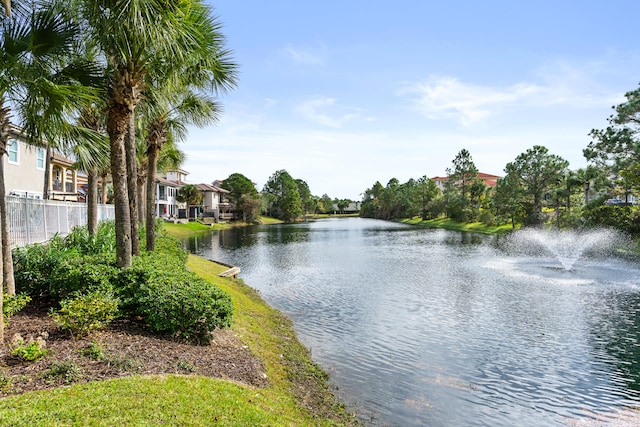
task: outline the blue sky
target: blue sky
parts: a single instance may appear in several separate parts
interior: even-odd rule
[[[384,185],[394,176],[402,182],[414,177],[443,175],[460,149],[467,148],[480,171],[501,175],[506,164],[534,145],[542,145],[568,160],[573,170],[586,165],[581,151],[588,145],[590,129],[605,127],[613,105],[623,101],[625,92],[637,88],[640,81],[640,48],[636,21],[640,8],[637,1],[460,1],[456,2],[352,0],[303,1],[299,0],[219,0],[211,1],[240,69],[239,87],[220,98],[224,111],[217,125],[191,131],[183,146],[190,183],[209,182],[240,172],[255,182],[260,191],[270,175],[281,168],[308,183],[313,194],[361,200],[361,194],[378,180]]]

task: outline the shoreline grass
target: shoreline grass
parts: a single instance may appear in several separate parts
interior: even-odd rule
[[[402,219],[397,222],[399,222],[420,227],[445,229],[454,231],[473,232],[492,235],[506,234],[518,229],[518,227],[514,229],[510,224],[505,224],[494,226],[487,225],[481,222],[463,223],[454,221],[448,218],[440,218],[429,220],[423,220],[419,217],[412,218]]]

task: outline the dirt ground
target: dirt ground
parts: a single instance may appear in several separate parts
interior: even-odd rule
[[[133,320],[117,320],[105,329],[85,338],[73,339],[68,332],[61,330],[48,315],[46,308],[31,304],[9,319],[5,332],[5,344],[0,347],[0,396],[13,395],[35,390],[49,389],[72,383],[79,383],[135,375],[172,374],[192,374],[231,380],[254,386],[265,386],[267,382],[263,364],[251,355],[248,349],[235,335],[231,329],[217,330],[210,345],[200,346],[182,342],[154,334],[140,322]],[[47,353],[42,359],[32,362],[24,361],[11,354],[17,334],[25,341],[40,338],[44,340]]]

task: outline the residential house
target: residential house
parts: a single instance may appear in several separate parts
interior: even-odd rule
[[[8,195],[38,199],[42,199],[45,182],[45,174],[47,150],[28,143],[17,128],[11,129],[11,134],[7,148],[7,157],[3,156],[5,175],[5,190]],[[55,200],[79,201],[78,192],[80,187],[86,183],[86,175],[78,173],[74,167],[74,161],[54,151],[50,159],[48,186],[49,198]]]
[[[362,203],[361,202],[357,202],[351,201],[346,207],[341,210],[339,208],[337,204],[335,202],[332,206],[334,213],[348,214],[352,214],[359,213],[361,208]]]
[[[74,161],[61,155],[55,151],[50,159],[49,180],[49,186],[48,190],[49,194],[49,199],[53,200],[74,201],[78,201],[85,200],[82,187],[87,185],[87,177],[85,173],[80,174],[74,167]]]
[[[165,173],[164,177],[168,180],[173,181],[179,184],[180,185],[182,185],[186,184],[186,180],[189,173],[185,171],[180,169],[175,169],[177,170],[170,170]]]
[[[36,199],[42,199],[43,195],[46,160],[46,150],[27,143],[24,138],[17,129],[12,129],[7,148],[7,156],[3,156],[4,167],[5,189],[7,195],[31,198]]]
[[[203,218],[214,218],[216,222],[233,219],[234,215],[233,208],[227,199],[229,191],[220,187],[221,183],[220,181],[215,181],[211,184],[196,184],[196,186],[201,192],[203,196],[202,207],[203,207],[202,214]]]
[[[173,218],[179,216],[179,209],[185,209],[182,205],[177,202],[176,197],[179,190],[183,184],[175,180],[171,180],[163,177],[156,177],[156,194],[154,208],[156,217]],[[187,214],[183,212],[183,216]]]
[[[477,178],[481,179],[486,186],[493,188],[497,187],[497,181],[502,177],[495,175],[479,172],[478,171]],[[445,187],[445,182],[450,179],[448,176],[444,177],[438,176],[431,178],[436,184],[441,191],[443,191]]]

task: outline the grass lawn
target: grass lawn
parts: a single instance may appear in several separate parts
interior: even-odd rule
[[[74,385],[51,390],[26,393],[0,400],[0,425],[5,426],[236,426],[336,426],[357,425],[357,421],[335,399],[327,383],[327,375],[311,360],[309,352],[297,339],[290,320],[281,313],[267,305],[254,290],[240,280],[217,277],[217,273],[226,268],[199,257],[189,255],[188,268],[231,294],[235,309],[232,330],[264,364],[269,385],[261,388],[200,376],[161,375],[151,376],[136,376]],[[0,387],[10,385],[3,382],[5,378],[0,369]]]
[[[486,234],[504,234],[514,230],[513,229],[510,224],[506,224],[495,226],[489,226],[480,222],[468,223],[460,223],[447,218],[441,218],[430,220],[423,220],[419,217],[413,217],[415,218],[401,220],[400,222],[408,224],[432,228],[439,228],[458,231],[476,232]]]

